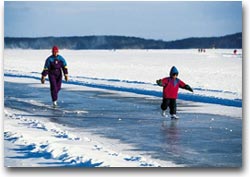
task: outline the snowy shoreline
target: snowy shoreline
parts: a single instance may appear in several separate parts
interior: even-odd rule
[[[71,81],[92,83],[99,84],[104,84],[122,87],[142,88],[161,91],[161,88],[155,86],[155,80],[161,78],[168,76],[170,68],[174,65],[180,70],[179,78],[192,86],[195,90],[195,94],[199,95],[212,96],[220,98],[235,99],[242,99],[242,52],[239,48],[238,55],[233,55],[231,50],[211,49],[204,53],[199,53],[194,49],[188,50],[118,50],[114,51],[110,50],[60,50],[60,54],[67,60]],[[4,55],[4,75],[8,73],[39,77],[44,65],[45,60],[50,54],[50,50],[12,50],[6,49]],[[180,90],[180,94],[188,92]]]
[[[98,142],[98,138],[93,135],[76,135],[76,133],[71,132],[61,125],[35,118],[37,117],[28,118],[21,116],[23,113],[16,110],[5,109],[5,131],[4,135],[5,139],[5,150],[7,150],[5,162],[5,167],[39,167],[54,166],[63,167],[63,166],[82,167],[154,167],[166,166],[171,167],[179,167],[171,162],[160,162],[164,165],[160,165],[159,161],[158,163],[151,160],[148,160],[142,156],[128,155],[107,148],[102,143]],[[19,146],[19,153],[15,156],[9,152],[12,146],[9,142],[7,145],[6,141],[10,142],[14,145]],[[37,159],[39,163],[34,163]],[[130,146],[126,145],[126,149]],[[26,158],[28,160],[21,160]],[[120,144],[122,143],[118,142],[116,143]]]

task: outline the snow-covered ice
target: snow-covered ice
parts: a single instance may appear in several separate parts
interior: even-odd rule
[[[40,85],[40,78],[45,60],[50,54],[50,50],[8,50],[4,51],[5,110],[4,130],[5,146],[5,166],[72,166],[95,167],[138,167],[209,166],[232,166],[236,167],[241,166],[242,78],[242,55],[240,49],[237,55],[233,55],[233,50],[211,49],[199,54],[197,50],[78,50],[60,50],[60,54],[67,60],[70,76],[68,83],[63,83],[63,88],[59,96],[59,109],[54,111],[51,107],[48,79],[45,85]],[[160,116],[160,106],[162,88],[155,84],[155,80],[169,75],[169,70],[173,65],[177,67],[180,73],[178,77],[195,89],[193,94],[181,89],[178,101],[178,112],[181,118],[178,123],[174,123],[169,120],[163,120]],[[224,151],[215,146],[228,144]],[[201,140],[194,132],[211,138],[205,137]],[[203,151],[195,148],[199,142],[204,144],[199,146]],[[196,136],[195,142],[189,142]],[[213,146],[212,137],[216,139]],[[131,132],[126,132],[126,128]],[[229,151],[234,149],[234,153]]]

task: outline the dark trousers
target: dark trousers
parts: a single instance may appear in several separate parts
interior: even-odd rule
[[[57,101],[58,97],[58,94],[61,88],[62,80],[62,75],[57,76],[55,75],[49,75],[50,87],[51,94],[52,100],[53,101]]]
[[[172,114],[176,114],[176,105],[177,107],[176,103],[176,99],[163,98],[163,100],[161,106],[162,111],[163,110],[167,110],[168,106],[170,110],[170,112],[171,116]]]

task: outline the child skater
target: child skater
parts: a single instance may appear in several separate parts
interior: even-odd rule
[[[189,91],[193,92],[192,88],[188,85],[184,83],[184,82],[177,78],[179,73],[176,67],[174,66],[173,66],[170,71],[170,77],[166,77],[162,79],[157,80],[156,82],[159,86],[163,86],[163,100],[161,106],[162,112],[162,116],[167,117],[166,111],[169,106],[171,118],[176,119],[179,117],[176,114],[176,100],[178,96],[178,91],[179,87],[183,89],[189,90]]]

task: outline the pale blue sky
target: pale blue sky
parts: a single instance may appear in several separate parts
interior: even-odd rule
[[[4,8],[4,33],[5,37],[34,37],[57,36],[75,36],[98,35],[119,35],[140,37],[148,39],[159,39],[168,41],[190,37],[202,37],[221,36],[238,32],[242,32],[242,5],[241,1],[222,1],[218,2],[214,1],[184,1],[180,2],[176,1],[168,2],[169,1],[129,2],[114,1],[106,2],[67,2],[53,1],[55,2],[43,1],[39,2],[35,1],[17,2],[5,1]]]

